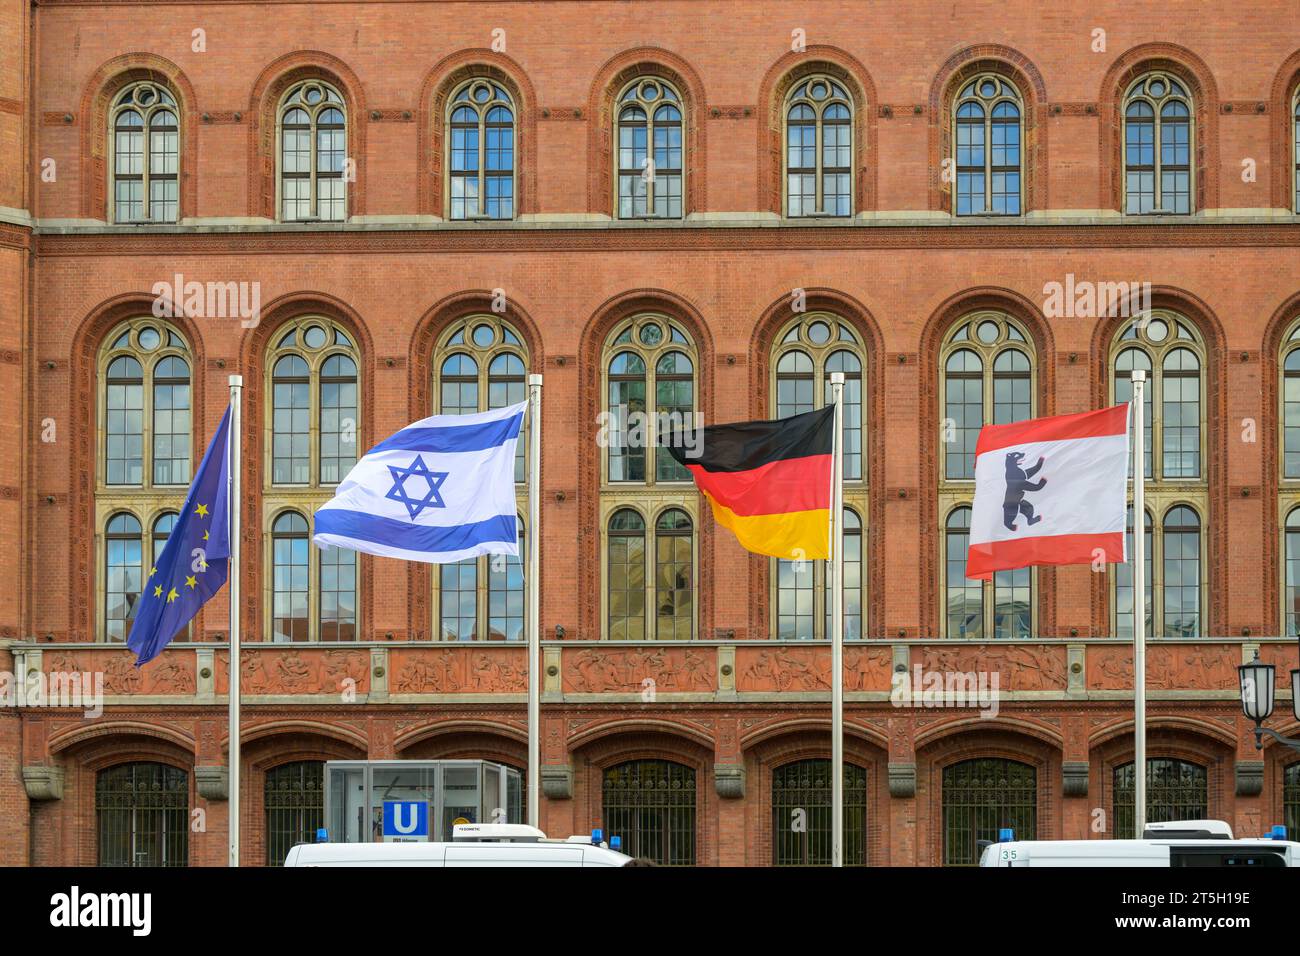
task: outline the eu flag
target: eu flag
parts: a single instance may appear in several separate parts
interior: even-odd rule
[[[179,515],[160,556],[150,569],[143,585],[126,645],[137,654],[137,666],[143,665],[158,655],[170,641],[195,615],[203,604],[218,591],[227,579],[229,559],[228,466],[228,435],[230,412],[228,407],[202,459]]]

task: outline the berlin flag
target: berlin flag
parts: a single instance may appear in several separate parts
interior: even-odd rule
[[[975,474],[976,490],[972,513],[966,574],[971,579],[990,579],[994,572],[1036,565],[1090,564],[1099,559],[1109,564],[1126,561],[1125,531],[1129,449],[1128,432],[1129,404],[1091,412],[982,427],[976,445]]]

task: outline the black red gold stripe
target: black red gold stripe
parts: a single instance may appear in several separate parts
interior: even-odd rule
[[[834,424],[833,407],[778,420],[745,422],[707,427],[690,436],[670,435],[666,447],[693,475],[697,485],[710,502],[716,520],[735,534],[740,544],[751,552],[789,559],[826,559],[828,552]]]

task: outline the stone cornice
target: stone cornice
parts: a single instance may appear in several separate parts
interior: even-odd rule
[[[38,256],[233,254],[316,254],[335,251],[379,254],[444,252],[673,251],[729,249],[746,250],[914,248],[1027,249],[1039,248],[1300,247],[1300,217],[1225,218],[1164,222],[1061,221],[1006,224],[965,223],[948,220],[853,220],[835,223],[793,224],[777,220],[758,226],[752,219],[728,225],[717,221],[638,225],[606,221],[556,224],[523,222],[487,228],[477,225],[466,228],[450,224],[366,224],[316,228],[265,226],[139,228],[50,226],[37,227],[33,240]]]

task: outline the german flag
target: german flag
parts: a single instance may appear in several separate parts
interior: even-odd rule
[[[827,559],[828,554],[834,424],[834,406],[774,421],[755,421],[705,427],[692,433],[673,433],[665,444],[672,456],[691,472],[698,487],[710,501],[716,521],[732,531],[742,546],[752,552],[787,559]]]

